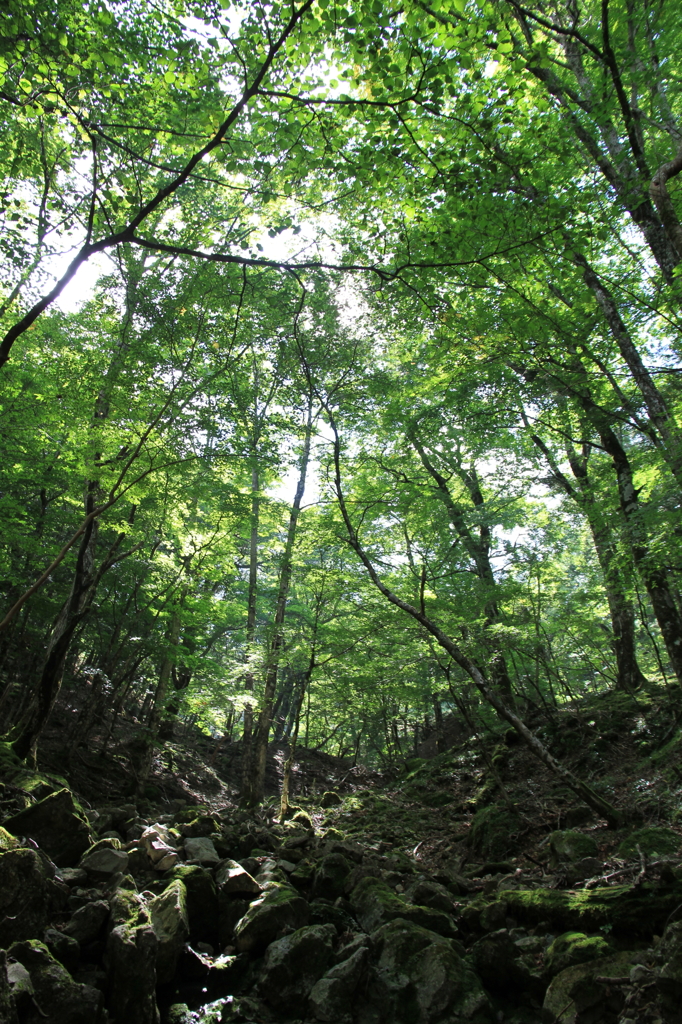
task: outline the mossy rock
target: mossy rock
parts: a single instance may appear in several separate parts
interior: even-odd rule
[[[597,856],[598,851],[598,845],[592,837],[580,832],[571,830],[564,830],[551,833],[549,837],[549,843],[553,864],[568,863],[573,863],[584,858]]]
[[[427,760],[417,757],[406,759],[404,763],[404,769],[408,776],[415,774],[427,764]]]
[[[320,803],[320,806],[325,809],[341,805],[344,799],[337,793],[333,791],[327,791],[323,793]]]
[[[515,852],[516,848],[513,835],[520,830],[522,824],[520,818],[516,813],[496,805],[492,805],[478,810],[473,819],[470,832],[470,841],[474,850],[485,857],[493,859],[501,859]]]
[[[169,881],[181,880],[186,888],[186,905],[189,922],[191,942],[205,942],[216,946],[218,934],[218,904],[216,884],[211,872],[198,865],[178,864],[169,874]]]
[[[549,975],[553,977],[569,967],[579,964],[586,963],[599,958],[611,955],[613,950],[609,943],[601,936],[588,936],[581,932],[566,932],[555,939],[549,947],[546,954],[546,965]]]
[[[679,834],[667,827],[645,827],[634,832],[619,844],[617,851],[617,856],[626,858],[638,856],[637,845],[645,855],[652,855],[656,854],[666,856],[677,854],[682,844],[682,839]]]
[[[621,952],[567,968],[555,977],[547,990],[543,1005],[543,1019],[553,1020],[558,1024],[575,1024],[579,1021],[605,1022],[616,1021],[624,1001],[623,989],[597,980],[597,978],[620,978],[628,976],[632,966],[638,961],[638,953]]]
[[[7,830],[0,826],[0,852],[16,848],[19,844],[18,840],[9,832]]]
[[[313,827],[312,819],[306,810],[300,809],[292,817],[291,821],[298,823],[308,829]]]
[[[605,926],[611,926],[614,934],[630,938],[648,938],[661,933],[669,916],[682,902],[682,882],[664,887],[647,883],[635,890],[630,886],[617,886],[585,890],[552,890],[541,888],[530,890],[506,890],[493,898],[479,897],[468,904],[462,913],[462,921],[474,930],[484,930],[481,921],[482,916],[514,919],[520,924],[532,927],[546,921],[552,929],[563,932],[572,931],[595,932]]]
[[[175,813],[174,817],[176,823],[188,823],[194,820],[198,817],[204,814],[208,814],[208,807],[204,805],[195,805],[190,807],[184,808]]]

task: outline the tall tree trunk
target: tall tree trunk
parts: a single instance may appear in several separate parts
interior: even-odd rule
[[[142,792],[151,772],[155,748],[159,733],[168,687],[176,657],[181,622],[179,608],[177,604],[172,610],[167,633],[167,644],[165,653],[162,661],[150,716],[144,739],[144,745],[138,760],[137,771],[137,788],[138,794]]]
[[[290,515],[281,569],[277,600],[273,626],[273,633],[267,663],[263,699],[254,746],[254,756],[248,793],[244,794],[243,802],[250,807],[262,802],[264,798],[265,777],[268,743],[280,656],[284,642],[284,625],[286,614],[286,606],[293,566],[293,552],[299,515],[304,492],[309,461],[313,420],[311,399],[308,406],[303,448],[299,468],[299,479]]]
[[[254,453],[254,463],[252,468],[249,563],[249,581],[247,605],[247,620],[246,637],[247,657],[252,656],[257,612],[258,556],[258,541],[260,502],[259,487],[259,472]],[[242,773],[240,802],[248,803],[250,794],[253,771],[253,705],[247,702],[244,707],[244,716],[242,742]],[[245,675],[244,682],[245,690],[253,694],[254,688],[254,676],[250,667]]]

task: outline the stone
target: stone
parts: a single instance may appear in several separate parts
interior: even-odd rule
[[[309,910],[307,902],[288,886],[276,883],[272,883],[262,897],[252,903],[244,916],[237,925],[234,932],[236,948],[238,952],[261,951],[280,936],[284,931],[297,930],[308,924]]]
[[[174,852],[167,852],[155,865],[155,869],[160,872],[165,872],[174,868],[180,862],[180,858],[178,854]]]
[[[96,1024],[102,1017],[102,994],[95,987],[75,982],[60,962],[54,958],[47,947],[37,940],[15,942],[8,951],[8,955],[29,972],[34,995],[21,1018],[23,1024],[45,1024],[47,1008],[49,1024]]]
[[[162,894],[149,901],[148,908],[153,929],[158,943],[156,963],[157,983],[164,984],[173,980],[179,956],[189,936],[189,920],[187,910],[187,894],[185,884],[177,878],[169,884]]]
[[[12,994],[12,990],[8,975],[8,968],[5,950],[0,949],[0,1021],[4,1024],[18,1024],[18,1020],[15,1003]]]
[[[315,865],[310,861],[306,859],[299,862],[294,870],[289,876],[289,881],[299,889],[307,889],[312,885],[315,874]]]
[[[323,898],[318,898],[309,902],[310,913],[309,924],[331,924],[339,934],[356,931],[357,923],[349,912],[350,908],[345,906],[345,901],[338,900],[334,902]]]
[[[173,837],[169,829],[161,824],[157,823],[144,829],[138,840],[152,863],[157,864],[165,858],[177,854],[173,841]]]
[[[637,847],[639,846],[643,853],[648,856],[671,856],[679,853],[682,842],[679,835],[670,828],[658,826],[651,826],[636,830],[620,843],[617,849],[617,856],[625,858],[638,857]]]
[[[454,899],[452,893],[443,885],[429,880],[421,879],[411,884],[405,892],[405,899],[416,905],[427,907],[451,915],[454,908]]]
[[[155,996],[156,978],[157,938],[151,926],[144,924],[122,923],[113,928],[108,937],[105,956],[105,965],[107,969],[107,1008],[114,1021],[124,1024],[159,1024],[160,1018]]]
[[[80,947],[78,941],[72,937],[54,929],[46,929],[43,938],[44,943],[52,955],[71,973],[75,970],[78,964],[80,956]]]
[[[82,858],[80,866],[85,870],[89,878],[95,881],[106,881],[119,872],[125,874],[128,866],[128,855],[125,851],[107,847],[101,847],[92,853],[88,853]]]
[[[341,796],[337,793],[333,791],[327,791],[321,796],[320,805],[324,810],[342,804],[343,801]]]
[[[59,872],[59,877],[70,887],[82,887],[87,885],[88,881],[88,875],[81,867],[70,868],[62,868]]]
[[[369,949],[365,946],[360,946],[345,959],[330,969],[312,988],[309,999],[309,1010],[316,1020],[333,1024],[348,1024],[352,1019],[353,1001],[357,990],[366,975],[369,958]]]
[[[330,853],[323,857],[319,863],[315,873],[312,891],[313,897],[320,896],[331,900],[335,899],[343,894],[345,883],[351,871],[351,863],[340,853]]]
[[[233,860],[228,859],[222,861],[215,872],[215,882],[224,893],[234,894],[260,895],[262,891],[261,886],[240,864]]]
[[[214,946],[218,944],[219,913],[217,891],[213,876],[207,869],[198,865],[190,865],[180,864],[173,869],[171,879],[179,879],[184,883],[187,893],[187,908],[190,931],[190,941],[194,944],[201,942],[207,942]]]
[[[249,909],[249,901],[245,898],[227,893],[219,887],[218,894],[219,922],[219,943],[221,950],[234,942],[234,932],[237,925]]]
[[[188,1005],[184,1003],[174,1003],[168,1009],[166,1019],[167,1024],[192,1024],[193,1016],[189,1009]]]
[[[284,1013],[292,1012],[299,1006],[304,1006],[314,984],[326,971],[332,956],[332,942],[336,931],[331,925],[315,925],[302,928],[271,943],[266,951],[258,987],[258,993],[271,1008]]]
[[[10,1001],[22,1019],[28,1014],[33,1006],[35,997],[35,990],[29,972],[22,964],[12,960],[6,967],[6,976],[10,993]]]
[[[543,1017],[559,1024],[577,1024],[582,1021],[605,1022],[615,1022],[624,1004],[625,995],[622,986],[609,985],[595,978],[628,977],[632,966],[637,960],[638,953],[622,952],[611,956],[600,958],[589,963],[572,966],[564,970],[554,978],[547,990],[543,1005]]]
[[[219,856],[211,839],[204,837],[186,838],[184,848],[187,860],[191,863],[197,863],[203,865],[217,865],[220,860]]]
[[[372,877],[366,877],[361,880],[351,894],[350,901],[358,921],[365,931],[372,932],[383,924],[398,918],[402,919],[447,937],[455,937],[457,930],[452,918],[442,912],[425,907],[408,904],[397,896],[383,880]]]
[[[472,821],[470,831],[470,841],[473,849],[483,857],[490,859],[501,859],[516,852],[517,844],[514,838],[523,828],[523,824],[519,816],[512,811],[494,804],[477,811]]]
[[[601,936],[588,936],[583,933],[574,931],[565,933],[557,937],[547,949],[545,957],[545,964],[548,975],[554,977],[569,967],[584,963],[607,956],[613,953],[613,949],[607,941]]]
[[[596,857],[598,850],[598,846],[595,840],[581,832],[570,830],[553,831],[549,837],[550,856],[553,864],[557,865],[576,862],[588,857]]]
[[[0,826],[0,851],[3,851],[13,849],[20,845],[16,837],[10,834],[4,827]]]
[[[222,823],[214,817],[210,815],[205,814],[197,816],[190,821],[180,825],[179,829],[183,837],[187,838],[208,837],[221,831]]]
[[[511,993],[518,993],[523,991],[528,995],[534,986],[539,989],[539,985],[533,985],[538,979],[533,979],[529,969],[521,958],[520,951],[506,929],[486,935],[475,943],[470,952],[471,963],[487,990],[497,996],[505,996]]]
[[[81,945],[94,941],[98,936],[109,916],[109,903],[97,900],[86,904],[74,912],[64,929],[64,934],[73,938]]]
[[[38,852],[26,847],[0,853],[0,946],[6,947],[16,940],[28,939],[42,933],[47,924],[51,907],[51,894],[46,868]]]
[[[48,855],[58,867],[67,867],[75,865],[83,853],[88,849],[92,842],[89,823],[77,807],[70,791],[64,788],[53,793],[4,822],[5,827],[14,835],[28,836],[33,839]]]
[[[656,984],[662,1009],[674,1020],[673,1014],[679,1013],[679,1009],[682,1004],[682,921],[675,921],[666,927],[656,952],[656,958],[659,968]]]
[[[477,1024],[494,1019],[489,1000],[475,974],[455,950],[451,941],[404,919],[396,919],[384,925],[371,935],[375,951],[366,991],[368,1000],[380,1024],[428,1024],[434,1021],[462,1022],[471,1021]]]

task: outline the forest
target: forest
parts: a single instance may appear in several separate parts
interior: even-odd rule
[[[555,785],[612,831],[665,822],[678,827],[682,699],[682,199],[682,7],[670,0],[145,0],[6,0],[0,11],[0,423],[0,765],[2,814],[20,813],[24,778],[65,779],[85,798],[88,774],[123,772],[119,800],[160,801],[186,747],[198,772],[230,762],[228,796],[240,821],[294,821],[315,764],[327,766],[330,807],[346,781],[433,772],[454,749],[474,750],[508,814],[510,786]],[[668,809],[652,822],[637,804],[648,767],[616,780],[561,735],[576,720],[587,747],[600,732],[655,760]],[[416,1010],[406,1024],[491,1019],[484,1004],[443,1017]],[[107,1006],[111,1021],[154,1023],[156,1011]],[[464,812],[480,812],[487,800],[463,792]],[[659,1003],[646,1020],[678,1021]],[[20,1024],[34,1019],[16,997]],[[580,1015],[580,1022],[631,1018]]]

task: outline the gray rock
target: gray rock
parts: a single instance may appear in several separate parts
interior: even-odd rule
[[[78,867],[74,868],[62,868],[59,873],[59,877],[70,887],[82,887],[87,885],[88,881],[87,873],[83,869]]]
[[[228,859],[222,861],[215,872],[215,881],[222,891],[228,894],[260,895],[262,890],[259,884],[240,864],[233,860]]]
[[[313,885],[313,896],[333,900],[342,895],[346,881],[351,871],[351,865],[344,855],[338,852],[328,854],[322,858],[316,870]]]
[[[406,920],[396,919],[382,926],[371,938],[375,947],[375,960],[367,986],[367,996],[380,1024],[430,1024],[434,1021],[481,1022],[494,1020],[492,1008],[478,978],[458,954],[449,940]]]
[[[7,971],[6,950],[0,950],[0,1021],[4,1024],[18,1024],[18,1020],[15,1003],[12,997],[12,991],[9,980]]]
[[[153,929],[147,925],[118,924],[109,934],[105,958],[108,985],[107,1008],[114,1021],[126,1024],[159,1024],[160,1017],[155,998],[156,976],[157,940]]]
[[[272,883],[261,898],[253,902],[244,916],[235,928],[235,944],[238,952],[257,951],[263,949],[280,936],[284,931],[295,930],[305,926],[308,922],[309,910],[307,902],[288,886]]]
[[[292,1012],[299,1006],[304,1005],[315,982],[325,973],[332,956],[332,941],[336,933],[332,925],[317,925],[302,928],[275,941],[267,948],[258,987],[259,994],[270,1007],[283,1013]]]
[[[171,882],[162,894],[149,901],[148,905],[152,926],[158,942],[156,963],[157,983],[162,984],[173,981],[179,956],[189,936],[189,925],[186,888],[180,879]]]
[[[475,943],[470,954],[472,965],[486,988],[495,995],[503,996],[508,993],[532,990],[534,980],[528,968],[521,957],[521,951],[505,929],[485,936]]]
[[[28,939],[42,933],[48,922],[51,899],[51,892],[45,866],[38,852],[26,847],[0,853],[0,946],[6,947],[16,940]]]
[[[125,851],[106,847],[101,847],[91,853],[87,853],[82,859],[80,865],[87,873],[90,878],[96,881],[106,881],[118,872],[125,874],[128,866],[128,855]]]
[[[94,1024],[102,1018],[102,995],[97,989],[74,981],[66,969],[51,954],[44,944],[36,940],[14,943],[7,953],[29,973],[34,995],[22,1016],[22,1024],[45,1024],[46,1018],[45,1007],[50,1011],[48,1017],[50,1024]]]
[[[398,897],[383,880],[372,877],[366,877],[361,880],[351,894],[350,901],[359,923],[365,931],[372,932],[383,924],[399,918],[409,921],[414,924],[447,937],[456,937],[457,930],[452,918],[442,912],[425,907],[410,905]]]
[[[218,900],[215,882],[210,871],[198,865],[183,865],[174,868],[172,878],[179,878],[185,885],[187,892],[187,908],[190,930],[190,941],[194,944],[201,942],[207,942],[214,946],[218,944],[219,915]]]
[[[595,857],[598,852],[598,845],[593,838],[577,831],[564,830],[551,833],[549,837],[549,842],[552,861],[555,865],[567,863],[573,863],[588,857]]]
[[[449,915],[453,914],[454,897],[444,886],[436,882],[422,879],[410,885],[405,893],[405,899],[413,904],[440,911]]]
[[[76,969],[80,956],[80,947],[78,941],[74,938],[59,931],[50,928],[45,931],[43,938],[44,943],[52,955],[71,973]]]
[[[185,853],[188,861],[192,863],[197,863],[203,865],[215,865],[219,863],[220,859],[212,840],[206,837],[186,838],[184,845]]]
[[[45,851],[58,867],[73,866],[84,852],[92,844],[89,823],[76,807],[71,792],[67,789],[60,789],[4,822],[4,826],[14,835],[30,836]]]
[[[344,1024],[352,1020],[352,1007],[355,994],[366,974],[369,957],[369,950],[367,946],[359,946],[345,959],[330,969],[312,988],[309,1001],[310,1011],[316,1020],[336,1024]]]
[[[109,915],[110,909],[108,903],[101,901],[93,901],[77,909],[64,929],[64,934],[75,939],[80,945],[84,945],[95,940],[102,929]]]

